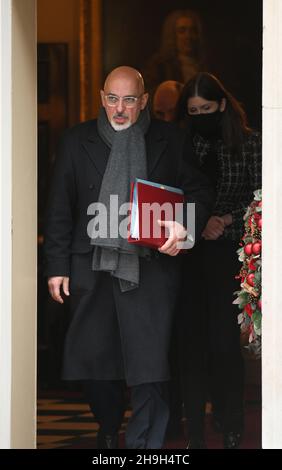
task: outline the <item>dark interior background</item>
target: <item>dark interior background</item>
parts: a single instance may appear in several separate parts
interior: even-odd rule
[[[207,70],[215,74],[235,97],[244,104],[251,126],[261,129],[262,49],[262,0],[102,0],[103,28],[102,45],[103,73],[104,77],[117,65],[130,65],[142,70],[151,56],[159,50],[162,25],[167,14],[176,9],[195,9],[202,19]],[[66,30],[59,39],[52,30],[54,22],[42,15],[38,27],[45,30],[41,33],[38,48],[38,222],[38,383],[40,388],[58,388],[67,386],[60,380],[63,341],[69,318],[68,302],[62,306],[53,301],[48,294],[46,280],[43,276],[43,256],[42,251],[44,214],[52,164],[58,139],[64,128],[79,122],[79,27],[79,19],[75,13],[79,10],[79,0],[68,3],[68,11],[60,10],[66,16],[60,20],[58,10],[54,12],[59,32]],[[70,34],[71,24],[76,24],[76,29]],[[46,0],[46,7],[50,15],[49,0]],[[249,368],[248,378],[253,371]],[[46,37],[48,31],[48,43]]]
[[[103,47],[104,77],[113,68],[122,64],[130,65],[142,70],[150,56],[159,49],[162,24],[168,13],[174,10],[190,8],[196,10],[201,17],[203,24],[204,42],[208,71],[215,74],[239,101],[243,103],[251,125],[256,128],[261,129],[261,89],[262,51],[262,0],[133,0],[103,0]]]

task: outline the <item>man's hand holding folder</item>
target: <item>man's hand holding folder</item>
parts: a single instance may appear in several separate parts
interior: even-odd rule
[[[156,249],[160,252],[172,256],[176,256],[182,249],[190,248],[193,246],[194,240],[191,234],[188,235],[183,223],[187,206],[183,192],[181,189],[144,180],[136,179],[131,188],[131,215],[128,239],[128,243],[134,243]],[[189,226],[195,221],[189,220]],[[187,241],[191,245],[182,244]]]
[[[179,247],[179,242],[185,241],[187,234],[187,230],[179,223],[175,221],[166,221],[158,220],[159,225],[167,228],[169,232],[169,237],[165,243],[157,250],[160,252],[172,256],[176,256],[181,250]]]

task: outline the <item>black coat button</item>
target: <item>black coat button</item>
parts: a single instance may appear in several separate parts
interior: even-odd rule
[[[94,184],[90,184],[89,187],[90,190],[92,190],[96,187],[95,186]]]

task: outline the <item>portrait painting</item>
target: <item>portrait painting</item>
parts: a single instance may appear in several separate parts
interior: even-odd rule
[[[119,2],[112,0],[104,0],[103,5],[103,77],[114,67],[125,64],[135,67],[143,73],[147,90],[152,94],[159,83],[165,80],[176,80],[184,83],[196,72],[205,71],[215,74],[238,99],[246,109],[251,125],[257,128],[261,128],[261,87],[262,49],[262,2],[254,0],[249,1],[239,0],[234,1],[218,0],[212,2],[208,0],[162,0],[150,1],[126,0]]]

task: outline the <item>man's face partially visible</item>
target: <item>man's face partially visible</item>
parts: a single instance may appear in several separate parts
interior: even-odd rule
[[[104,90],[101,90],[101,95],[102,103],[104,107],[109,121],[113,128],[117,131],[126,129],[136,122],[142,109],[144,109],[147,103],[148,95],[140,90],[139,82],[131,77],[117,77],[111,79],[106,85]],[[117,98],[117,103],[111,106],[109,102],[109,95]],[[130,98],[130,97],[135,98],[134,105],[130,104],[128,106],[127,100],[124,99],[125,97]]]
[[[153,111],[156,118],[163,120],[167,122],[173,122],[176,118],[176,109],[179,96],[179,92],[174,89],[169,88],[157,91],[154,97],[153,102]]]

